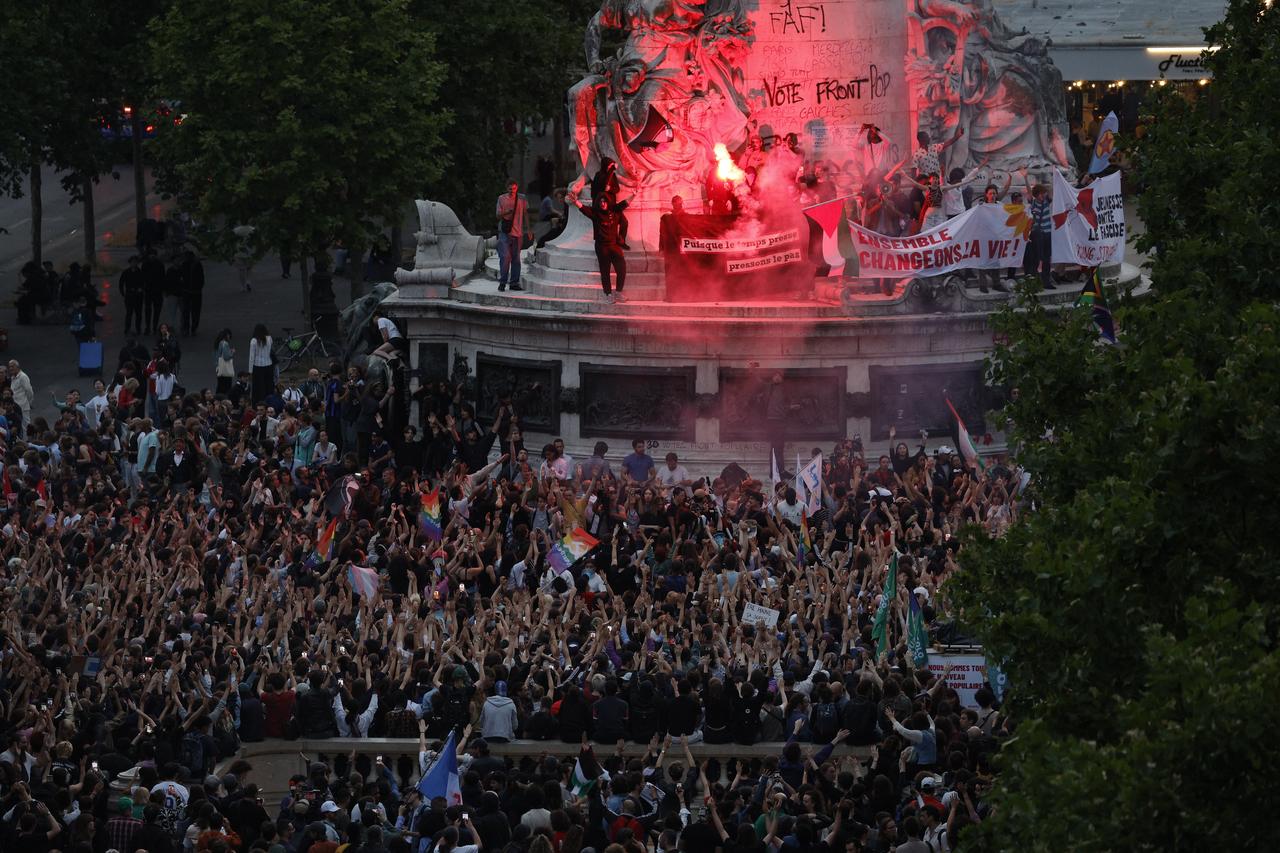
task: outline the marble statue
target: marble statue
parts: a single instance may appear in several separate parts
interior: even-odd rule
[[[573,189],[580,190],[608,156],[617,163],[622,198],[633,198],[632,209],[649,198],[655,207],[668,201],[671,194],[700,184],[714,164],[713,145],[722,141],[731,152],[747,143],[750,108],[745,92],[742,62],[753,40],[746,0],[605,0],[587,28],[585,45],[589,74],[570,91],[573,136],[582,171]],[[625,42],[614,56],[600,56],[602,32],[611,30],[625,32]]]
[[[395,282],[400,285],[425,284],[450,284],[456,278],[463,278],[482,267],[486,252],[485,238],[470,234],[461,223],[457,215],[447,204],[427,200],[416,200],[419,220],[414,266],[412,270],[396,269]]]
[[[935,142],[948,138],[960,127],[966,132],[951,151],[950,164],[968,171],[985,160],[993,170],[1011,172],[1022,168],[1073,167],[1061,74],[1052,64],[1043,41],[1013,32],[1002,23],[989,0],[908,0],[908,55],[905,63],[915,102],[919,128]]]

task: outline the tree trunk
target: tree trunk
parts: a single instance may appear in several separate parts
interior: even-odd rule
[[[400,222],[397,221],[391,225],[390,236],[390,256],[392,267],[390,274],[390,280],[394,281],[394,270],[400,267],[402,260],[402,231]]]
[[[143,121],[140,108],[136,105],[131,114],[132,135],[131,144],[134,175],[135,211],[135,229],[139,228],[146,217],[146,190],[144,166],[142,150]]]
[[[31,210],[31,252],[33,261],[38,265],[42,263],[42,167],[38,149],[33,151],[29,186],[31,198],[30,206]]]
[[[306,325],[305,328],[314,328],[311,304],[309,275],[309,253],[304,249],[300,254],[299,263],[302,291],[302,311]]]
[[[553,179],[555,187],[564,186],[566,182],[565,177],[564,164],[565,154],[563,109],[555,115],[553,126],[553,157],[554,161],[553,168]]]
[[[82,181],[81,200],[83,216],[84,239],[84,263],[92,268],[94,264],[96,252],[96,231],[94,197],[94,183],[91,177],[83,177]]]
[[[357,246],[353,245],[349,247],[348,268],[350,287],[350,301],[354,302],[363,295],[364,273],[364,245]]]

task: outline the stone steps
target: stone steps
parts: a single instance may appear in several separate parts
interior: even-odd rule
[[[598,287],[576,286],[571,295],[547,295],[534,290],[523,292],[498,292],[492,283],[473,283],[451,290],[451,297],[456,301],[487,307],[580,315],[603,315],[639,319],[667,320],[672,318],[713,321],[740,319],[848,319],[839,306],[808,301],[780,301],[745,303],[669,303],[632,294],[628,285],[628,301],[623,303],[605,303]]]

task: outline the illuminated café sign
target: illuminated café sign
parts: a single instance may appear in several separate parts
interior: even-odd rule
[[[1204,62],[1205,51],[1213,49],[1200,46],[1159,48],[1146,48],[1147,55],[1155,61],[1159,79],[1194,78],[1204,78],[1211,75]]]
[[[1203,60],[1204,46],[1143,47],[1110,45],[1099,46],[1055,45],[1050,50],[1052,59],[1066,80],[1116,81],[1155,80],[1193,81],[1212,77]]]

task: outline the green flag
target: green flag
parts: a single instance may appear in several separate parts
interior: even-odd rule
[[[928,642],[928,635],[920,605],[914,593],[909,596],[908,622],[907,627],[907,647],[914,666],[918,668],[927,666],[928,658],[927,650]]]
[[[872,630],[872,635],[876,642],[876,654],[877,658],[886,651],[888,644],[888,624],[891,601],[896,597],[897,566],[898,562],[896,551],[891,558],[888,574],[883,590],[882,599],[874,619]]]

